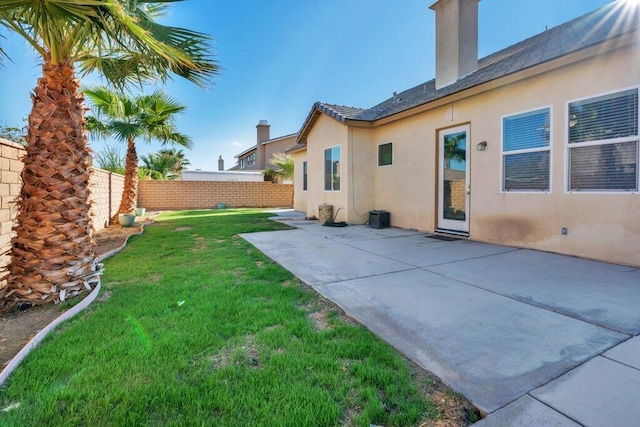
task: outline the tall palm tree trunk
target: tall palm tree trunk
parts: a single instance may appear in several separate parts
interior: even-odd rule
[[[84,99],[75,76],[73,63],[53,64],[47,58],[43,66],[43,73],[32,95],[33,106],[29,118],[29,126],[22,178],[23,186],[17,202],[18,209],[12,244],[5,306],[26,302],[34,305],[52,301],[56,302],[78,294],[90,288],[97,277],[95,270],[95,242],[92,238],[92,225],[90,217],[89,188],[90,167],[84,117]]]
[[[137,201],[138,179],[138,160],[135,143],[134,139],[131,138],[127,140],[128,145],[125,163],[125,169],[124,186],[121,200],[119,208],[116,214],[111,219],[112,224],[118,224],[118,215],[122,213],[132,213],[136,207]]]

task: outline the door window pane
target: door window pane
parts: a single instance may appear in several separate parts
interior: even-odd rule
[[[465,221],[466,217],[466,132],[461,132],[444,136],[444,164],[442,165],[444,169],[443,194],[443,218],[452,220]]]

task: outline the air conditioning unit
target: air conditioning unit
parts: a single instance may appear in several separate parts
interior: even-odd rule
[[[390,228],[390,214],[388,211],[378,210],[374,210],[369,212],[369,227],[377,229]]]

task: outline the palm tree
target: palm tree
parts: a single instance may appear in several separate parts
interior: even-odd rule
[[[191,165],[190,161],[186,158],[184,153],[182,150],[174,149],[163,149],[158,151],[158,155],[164,157],[171,159],[175,159],[175,163],[172,171],[175,177],[178,178],[180,177],[183,171],[187,169],[187,167]]]
[[[25,39],[42,59],[42,74],[31,96],[33,104],[28,120],[27,144],[22,175],[23,186],[18,200],[15,233],[12,242],[8,279],[0,304],[7,308],[18,303],[37,304],[51,301],[56,302],[90,289],[96,281],[99,273],[95,260],[95,243],[92,238],[89,197],[90,158],[85,129],[84,101],[76,71],[78,65],[81,75],[96,71],[111,84],[122,88],[152,80],[163,82],[175,75],[183,77],[201,86],[206,86],[219,69],[212,56],[209,36],[185,29],[161,25],[157,21],[164,13],[168,5],[178,0],[46,0],[1,0],[0,5],[0,25]]]
[[[451,166],[451,160],[462,161],[466,161],[466,152],[465,148],[460,146],[460,142],[465,141],[466,135],[465,131],[454,135],[446,135],[444,143],[444,151],[445,169],[449,169]]]
[[[285,179],[291,179],[294,174],[294,158],[292,155],[281,153],[275,153],[269,161],[269,162],[274,168],[274,172],[278,175]]]
[[[168,150],[164,149],[154,154],[150,154],[147,156],[140,156],[144,164],[142,168],[142,175],[147,178],[155,180],[174,180],[178,178],[186,167],[190,164],[189,160],[184,157],[184,153],[180,150]]]
[[[123,94],[103,87],[84,89],[94,107],[97,116],[87,116],[87,127],[92,134],[103,137],[113,137],[117,140],[127,143],[124,186],[119,209],[111,219],[112,224],[118,224],[118,214],[132,213],[136,205],[138,190],[138,159],[135,142],[139,137],[149,142],[155,139],[163,144],[170,143],[190,148],[192,140],[187,136],[178,132],[175,125],[175,116],[185,110],[185,107],[161,91],[157,91],[150,95],[146,95],[130,98]]]

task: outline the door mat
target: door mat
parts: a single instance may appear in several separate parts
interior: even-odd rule
[[[425,237],[437,240],[444,241],[455,241],[462,240],[462,239],[455,237],[446,236],[440,235],[425,235]]]

